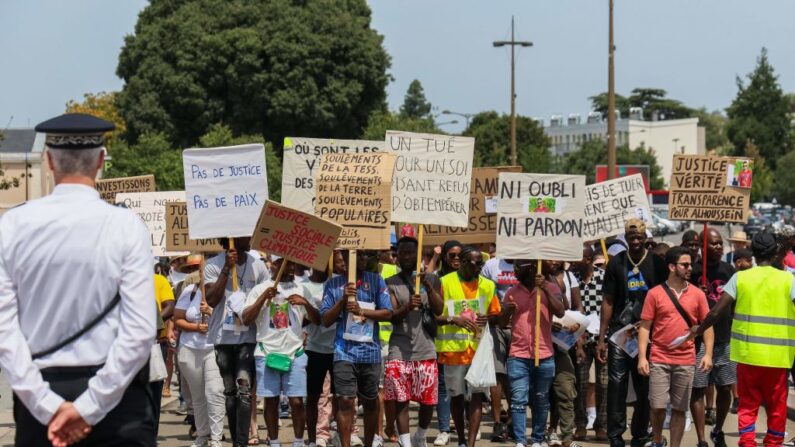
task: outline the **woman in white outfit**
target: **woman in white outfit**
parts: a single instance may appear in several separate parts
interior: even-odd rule
[[[181,372],[188,384],[191,394],[197,437],[191,447],[220,447],[223,433],[225,410],[225,401],[223,393],[223,383],[215,358],[213,345],[207,338],[208,325],[207,321],[213,310],[204,300],[198,285],[193,284],[184,288],[177,302],[174,317],[176,326],[182,331],[178,353],[178,363]],[[202,258],[191,255],[181,269],[185,273],[198,270]]]

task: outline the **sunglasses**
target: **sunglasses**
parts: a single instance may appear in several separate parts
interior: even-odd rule
[[[679,265],[686,269],[691,268],[692,264],[693,263],[677,263],[677,265]]]
[[[601,262],[597,263],[594,263],[593,265],[600,268],[604,267],[605,264]]]
[[[460,254],[458,253],[448,253],[447,255],[448,259],[460,259]]]

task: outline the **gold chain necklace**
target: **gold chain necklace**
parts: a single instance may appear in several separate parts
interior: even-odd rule
[[[629,261],[633,266],[632,272],[636,275],[640,272],[639,271],[638,265],[642,264],[642,263],[646,258],[648,254],[648,249],[645,249],[644,253],[642,257],[639,262],[635,263],[632,259],[628,251],[627,253],[627,257]]]

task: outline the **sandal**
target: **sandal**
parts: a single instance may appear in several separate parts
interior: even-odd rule
[[[253,435],[249,437],[247,444],[252,446],[259,445],[261,442],[260,437],[259,439],[258,435]]]

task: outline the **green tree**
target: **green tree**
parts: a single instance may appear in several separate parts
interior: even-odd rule
[[[372,114],[368,123],[367,127],[363,129],[361,138],[367,140],[379,140],[383,141],[387,130],[395,130],[424,133],[434,133],[438,134],[443,132],[435,126],[432,119],[428,118],[415,118],[403,117],[398,113],[394,113],[387,111],[377,111]]]
[[[269,198],[275,201],[280,201],[282,170],[282,161],[276,153],[272,144],[264,140],[263,136],[253,135],[248,135],[234,136],[231,130],[228,126],[218,123],[210,127],[209,131],[200,138],[200,146],[205,147],[234,146],[234,145],[251,144],[259,143],[264,145],[265,149],[266,162]]]
[[[371,12],[365,0],[260,0],[244,1],[214,0],[152,0],[140,14],[133,35],[126,36],[116,72],[125,82],[117,103],[128,126],[128,140],[134,142],[145,132],[162,131],[174,146],[192,146],[216,122],[228,123],[234,135],[263,135],[267,141],[281,141],[285,134],[342,138],[355,138],[366,125],[371,112],[384,108],[390,59],[382,44],[383,38],[371,26]]]
[[[475,137],[475,147],[474,166],[510,166],[511,134],[511,119],[509,115],[501,115],[494,111],[480,112],[471,119],[469,127],[464,131],[463,135]],[[522,167],[524,172],[544,173],[550,172],[552,165],[552,160],[548,150],[551,144],[549,138],[545,135],[542,127],[534,120],[528,117],[517,116],[516,132],[517,136],[517,162]]]
[[[691,117],[693,113],[692,109],[686,106],[677,100],[668,98],[666,90],[657,88],[634,88],[628,98],[630,107],[642,107],[644,115],[644,120],[651,121],[656,113],[658,119],[679,119]]]
[[[112,122],[116,127],[114,131],[106,134],[106,142],[105,146],[109,153],[113,154],[113,149],[117,142],[125,135],[127,127],[126,123],[119,112],[117,105],[118,97],[118,92],[100,92],[95,94],[91,93],[86,93],[82,102],[71,100],[66,104],[66,113],[81,113],[91,115]]]
[[[769,165],[775,171],[777,159],[793,149],[793,140],[791,118],[792,105],[790,100],[785,96],[772,66],[769,62],[766,49],[762,48],[755,69],[747,75],[748,81],[747,86],[738,75],[736,82],[739,91],[733,102],[727,109],[728,118],[727,135],[733,146],[735,155],[742,155],[745,151],[748,141],[752,141]],[[756,182],[756,171],[753,180]]]
[[[693,110],[693,115],[699,119],[699,126],[705,127],[705,143],[707,151],[714,151],[720,155],[730,155],[732,152],[732,146],[726,134],[726,128],[728,121],[726,117],[719,111],[708,112],[706,108],[702,108]]]
[[[106,178],[122,177],[151,174],[155,176],[157,191],[176,191],[184,189],[184,177],[181,151],[174,149],[164,134],[147,132],[139,137],[138,141],[131,145],[122,140],[118,141],[111,156],[110,166],[105,173]]]
[[[776,169],[775,182],[773,189],[774,195],[778,202],[784,204],[795,205],[795,175],[791,175],[795,170],[795,151],[792,151],[779,158]],[[756,165],[754,171],[753,187],[756,185],[757,179]]]
[[[419,80],[415,79],[411,83],[408,88],[405,96],[403,105],[400,108],[400,114],[401,118],[409,118],[422,119],[429,118],[432,107],[431,103],[427,101],[424,92],[424,90]]]
[[[595,183],[596,165],[606,164],[607,156],[607,149],[606,140],[594,139],[583,143],[579,150],[570,153],[563,157],[561,171],[568,174],[586,175],[587,184]],[[662,189],[664,185],[661,167],[657,164],[656,155],[653,149],[641,146],[631,151],[626,144],[616,147],[616,154],[617,164],[648,165],[650,174],[650,188],[655,189]]]
[[[591,109],[602,114],[603,117],[607,117],[608,105],[608,92],[604,92],[597,95],[589,97],[591,104]],[[628,99],[622,95],[616,94],[615,96],[616,106],[616,110],[620,111],[621,117],[629,117],[629,109],[630,105]]]

